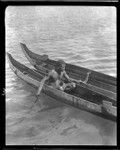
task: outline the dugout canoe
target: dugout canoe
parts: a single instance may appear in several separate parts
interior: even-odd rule
[[[80,86],[78,83],[75,89],[71,92],[72,91],[66,92],[68,93],[59,90],[52,87],[46,83],[47,84],[44,84],[42,92],[43,92],[49,96],[56,99],[56,100],[60,101],[77,108],[82,109],[104,118],[112,121],[116,121],[117,114],[117,110],[116,101],[113,101],[109,98],[105,96],[103,96],[91,90],[85,89],[87,88]],[[39,86],[41,81],[45,75],[45,73],[41,72],[38,73],[35,71],[20,63],[13,58],[11,54],[7,53],[8,58],[10,67],[17,76],[32,86],[36,87],[38,89]]]
[[[86,88],[96,92],[102,95],[112,99],[116,101],[116,78],[105,74],[101,73],[85,68],[66,63],[66,71],[68,75],[72,78],[76,80],[80,80],[84,81],[87,75],[87,72],[91,72],[90,77],[89,75],[89,79],[87,83],[88,84],[80,83],[80,85]],[[25,44],[21,43],[20,44],[23,52],[31,64],[35,67],[36,71],[41,73],[42,70],[45,73],[49,72],[48,71],[51,67],[52,66],[56,65],[57,61],[50,59],[45,55],[41,55],[34,53],[30,50],[28,48]]]

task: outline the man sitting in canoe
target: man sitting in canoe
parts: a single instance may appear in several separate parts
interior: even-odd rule
[[[40,91],[39,93],[40,90],[41,92],[42,86],[47,80],[47,84],[48,84],[55,88],[62,90],[62,91],[71,90],[76,87],[76,84],[73,82],[72,81],[67,74],[65,70],[65,62],[61,60],[59,60],[54,68],[54,66],[51,66],[51,69],[46,77],[43,77],[45,78],[41,81],[42,83],[40,83],[40,86],[38,92],[37,92],[38,94],[36,95],[39,95]]]
[[[64,61],[62,60],[58,60],[58,62],[55,68],[55,70],[59,76],[59,82],[60,80],[59,86],[60,84],[60,89],[64,91],[65,90],[70,90],[75,88],[76,86],[76,85],[73,81],[75,80],[70,79],[70,78],[67,74],[65,70],[66,65]]]
[[[55,70],[56,70],[56,71],[60,76],[60,80],[62,80],[66,85],[66,86],[70,87],[69,86],[72,88],[76,87],[75,83],[74,82],[80,83],[81,82],[85,83],[86,84],[89,78],[89,74],[92,72],[88,72],[87,75],[86,79],[84,81],[80,80],[71,79],[67,74],[65,70],[66,64],[63,60],[59,60],[58,63],[58,65]]]
[[[47,80],[49,84],[55,88],[59,89],[63,91],[67,90],[71,90],[75,88],[76,87],[76,83],[74,82],[82,82],[84,81],[78,80],[80,81],[75,81],[75,80],[70,78],[67,74],[65,70],[66,65],[64,61],[62,60],[58,60],[58,61],[55,67],[53,69],[53,66],[50,72],[49,72],[47,77],[46,77],[45,81]],[[88,74],[84,82],[85,84],[88,80],[89,74],[89,73]]]
[[[66,74],[65,69],[65,65],[62,63],[64,62],[58,61],[57,65],[54,67],[52,65],[52,68],[50,72],[49,71],[48,75],[45,80],[47,80],[48,83],[53,87],[59,89],[63,91],[68,90],[70,90],[76,87],[76,84],[74,82],[70,81],[70,79],[68,75]]]
[[[48,84],[55,88],[59,89],[63,91],[69,91],[75,88],[76,86],[75,82],[79,82],[78,83],[80,82],[87,83],[89,76],[89,74],[92,72],[87,73],[87,76],[85,80],[84,81],[78,80],[79,81],[70,78],[67,74],[65,70],[65,66],[66,66],[65,62],[63,60],[59,60],[56,65],[55,67],[51,66],[52,67],[50,73],[49,71],[48,75],[44,77],[40,84],[40,86],[38,90],[37,95],[39,95],[39,93],[40,93],[45,82],[47,81]]]

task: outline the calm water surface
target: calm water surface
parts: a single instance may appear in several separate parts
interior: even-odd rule
[[[21,50],[19,42],[23,42],[34,52],[40,54],[48,54],[50,58],[58,60],[57,59],[61,58],[70,63],[98,71],[116,77],[116,11],[114,7],[49,7],[19,7],[13,6],[6,9],[5,23],[6,25],[6,51],[12,54],[15,59],[28,66],[31,67]],[[15,145],[53,144],[92,144],[99,144],[101,145],[116,144],[116,123],[106,120],[92,114],[69,106],[59,102],[43,94],[40,95],[39,101],[34,105],[36,90],[25,83],[16,77],[9,67],[8,61],[6,58],[6,145]],[[32,104],[34,107],[31,109]]]

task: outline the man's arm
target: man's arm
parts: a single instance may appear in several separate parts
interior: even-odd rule
[[[85,80],[83,82],[81,79],[79,80],[72,79],[71,81],[73,81],[79,83],[81,82],[87,84],[89,77],[90,73],[91,75],[91,70],[90,72],[88,72]]]
[[[65,78],[69,81],[73,82],[77,82],[78,83],[83,81],[79,80],[78,80],[70,78],[67,74],[65,70],[63,73]]]
[[[64,70],[63,75],[68,81],[72,81],[70,77],[67,75],[66,70],[65,72]]]

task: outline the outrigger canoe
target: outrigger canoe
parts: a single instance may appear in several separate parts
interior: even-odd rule
[[[76,80],[80,80],[84,81],[87,75],[87,72],[91,72],[91,75],[90,73],[89,78],[87,84],[80,82],[79,85],[87,89],[107,97],[115,101],[116,101],[116,78],[105,74],[101,73],[85,68],[66,63],[66,71],[68,75],[72,78]],[[37,72],[41,72],[46,73],[50,70],[51,66],[52,66],[56,65],[57,61],[53,60],[48,58],[47,55],[41,55],[34,53],[30,50],[28,48],[25,44],[21,43],[20,43],[22,50],[25,55],[31,64],[33,65]]]
[[[91,90],[84,87],[78,84],[77,84],[75,89],[73,91],[65,92],[52,87],[46,83],[45,83],[43,87],[42,92],[43,92],[49,96],[56,99],[56,100],[60,101],[77,108],[82,109],[86,111],[90,112],[94,114],[109,120],[116,121],[117,114],[117,110],[116,101],[114,101],[109,98]],[[36,87],[38,90],[39,84],[40,86],[40,81],[44,78],[45,74],[45,73],[39,71],[39,73],[35,71],[20,63],[13,58],[11,54],[7,53],[10,67],[17,76],[32,86]]]

